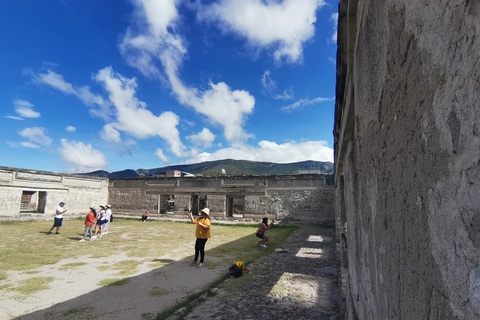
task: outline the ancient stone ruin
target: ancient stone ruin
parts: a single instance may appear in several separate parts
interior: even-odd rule
[[[344,290],[342,313],[345,319],[401,319],[410,320],[431,319],[480,319],[480,39],[480,2],[470,0],[434,1],[430,0],[378,1],[341,0],[339,15],[335,125],[335,201],[338,238],[341,256]]]
[[[272,219],[304,224],[313,224],[334,225],[334,214],[333,203],[334,189],[332,176],[320,174],[196,177],[157,177],[109,179],[12,168],[0,167],[0,213],[0,218],[20,218],[29,219],[40,218],[51,219],[59,202],[65,202],[68,209],[67,218],[86,214],[91,206],[97,207],[101,204],[112,204],[114,213],[135,216],[140,216],[147,210],[158,217],[168,217],[187,218],[190,209],[196,214],[204,207],[209,207],[212,219],[229,219],[258,220],[266,216]]]

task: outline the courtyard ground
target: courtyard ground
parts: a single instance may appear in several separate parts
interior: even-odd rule
[[[290,226],[274,228],[268,231],[272,239],[267,249],[256,247],[255,226],[242,226],[214,225],[212,229],[212,238],[207,243],[206,261],[204,269],[189,266],[193,253],[195,225],[188,223],[151,221],[144,223],[133,220],[119,219],[112,223],[110,233],[97,240],[79,243],[83,230],[83,220],[66,220],[59,235],[46,235],[52,222],[1,222],[5,240],[0,246],[1,261],[0,290],[0,319],[160,319],[162,310],[183,306],[171,318],[197,318],[208,313],[198,309],[223,297],[232,290],[224,289],[230,284],[248,286],[251,279],[257,282],[255,294],[273,303],[278,302],[285,306],[285,302],[274,283],[292,282],[289,274],[296,274],[280,261],[268,281],[265,272],[272,268],[264,264],[272,259],[292,258],[300,254],[298,260],[306,263],[317,272],[329,273],[325,279],[336,280],[335,270],[326,269],[326,262],[319,259],[329,238],[333,242],[333,235],[317,235],[321,241],[310,241],[315,247],[315,252],[300,252],[298,246],[308,234],[333,231],[329,229]],[[229,279],[222,283],[227,276],[228,267],[236,260],[244,260],[252,272],[238,279]],[[318,279],[312,279],[316,284],[309,288],[310,304],[316,306],[316,301],[325,301],[316,297],[320,291]],[[292,247],[288,253],[276,254],[275,247]],[[326,314],[330,316],[337,314],[334,305]],[[238,315],[227,319],[244,319],[242,315]],[[300,258],[302,254],[312,259]],[[335,295],[336,290],[327,290]],[[205,293],[199,297],[196,293]],[[309,281],[299,281],[305,284]]]

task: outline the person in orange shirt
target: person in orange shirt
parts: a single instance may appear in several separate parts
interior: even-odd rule
[[[85,232],[83,238],[78,242],[83,242],[86,240],[90,241],[92,237],[92,228],[95,222],[96,218],[96,211],[94,208],[90,207],[90,211],[87,215],[85,221]],[[90,238],[87,238],[87,234],[89,233],[90,234]]]
[[[211,236],[210,231],[211,221],[210,223],[209,211],[208,207],[201,210],[201,217],[196,219],[193,218],[192,211],[188,214],[190,215],[191,222],[197,224],[196,228],[196,232],[195,255],[193,262],[191,264],[192,266],[196,265],[198,269],[199,268],[204,266],[205,246],[207,241]],[[198,259],[200,254],[200,262],[197,264]]]

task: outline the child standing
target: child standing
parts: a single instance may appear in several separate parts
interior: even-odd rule
[[[87,215],[85,221],[85,230],[84,237],[78,242],[83,242],[86,240],[90,241],[92,238],[92,228],[95,222],[96,218],[96,212],[94,208],[90,207],[90,211]],[[91,234],[90,235],[90,238],[87,238],[87,233]]]
[[[96,217],[97,221],[95,229],[95,233],[92,239],[96,239],[99,232],[100,230],[100,233],[97,238],[101,238],[104,231],[105,216],[106,212],[105,210],[105,206],[101,205],[100,206],[101,210],[98,212]]]

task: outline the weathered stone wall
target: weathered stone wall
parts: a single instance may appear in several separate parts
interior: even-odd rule
[[[165,195],[175,195],[175,214],[185,215],[191,207],[193,196],[201,197],[205,195],[213,217],[227,217],[228,198],[240,198],[239,202],[243,204],[243,216],[251,218],[262,217],[266,215],[280,219],[291,219],[306,223],[334,224],[333,196],[334,188],[330,185],[326,185],[327,178],[323,175],[312,174],[308,175],[243,176],[201,177],[188,177],[178,178],[166,177],[119,179],[111,179],[109,189],[109,202],[115,206],[115,211],[130,214],[139,214],[148,209],[156,212],[159,199],[165,198]]]
[[[437,1],[419,0],[341,0],[339,18],[336,110],[335,114],[336,216],[339,245],[345,276],[345,303],[342,308],[346,319],[431,319],[480,319],[480,59],[480,1],[467,0]]]
[[[0,167],[0,216],[14,218],[23,217],[40,218],[44,217],[48,219],[52,218],[59,203],[65,201],[67,210],[66,218],[80,214],[87,214],[90,206],[98,207],[101,204],[107,204],[108,196],[108,180],[100,178],[80,176],[14,168],[4,167]],[[33,194],[32,201],[28,206],[25,204],[26,194]],[[22,194],[24,199],[22,202]]]

